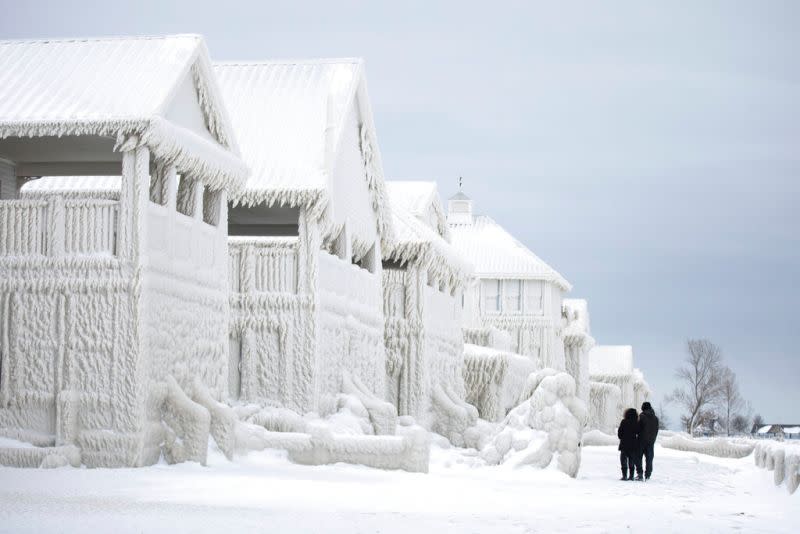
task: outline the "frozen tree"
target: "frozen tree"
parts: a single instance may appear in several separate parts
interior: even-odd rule
[[[753,418],[752,425],[752,427],[756,429],[766,425],[763,418],[760,414],[756,414]]]
[[[734,432],[741,433],[746,433],[750,426],[748,417],[742,414],[737,414],[732,417],[731,423],[731,427]]]
[[[738,382],[735,374],[729,367],[723,367],[721,374],[720,383],[719,406],[727,435],[730,436],[732,419],[737,415],[741,415],[741,413],[746,407],[746,403],[740,393]]]
[[[698,423],[700,416],[708,422],[708,413],[711,408],[720,398],[722,370],[722,353],[718,346],[705,339],[687,340],[687,355],[684,366],[677,368],[676,375],[681,385],[674,390],[668,399],[678,403],[684,410],[682,421],[689,434],[693,434]]]
[[[660,404],[657,408],[656,412],[659,422],[659,430],[667,430],[669,426],[670,422],[669,418],[664,409],[663,405]]]

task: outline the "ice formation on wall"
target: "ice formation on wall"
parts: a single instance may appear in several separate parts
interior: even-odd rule
[[[502,420],[510,409],[518,405],[528,376],[535,371],[535,364],[529,358],[506,351],[469,344],[464,344],[464,378],[467,402],[476,407],[481,418],[494,422]]]
[[[612,434],[620,420],[625,409],[630,408],[640,409],[642,403],[650,398],[650,389],[641,371],[633,368],[633,350],[631,346],[613,346],[595,345],[589,353],[590,399],[590,427]]]
[[[589,408],[589,427],[611,435],[616,435],[616,430],[622,418],[621,401],[621,392],[619,387],[613,384],[590,381]]]
[[[595,344],[595,340],[591,335],[587,300],[581,299],[563,299],[563,305],[566,324],[563,333],[564,346],[566,363],[566,371],[576,380],[577,394],[584,402],[589,402],[589,352]]]
[[[225,194],[240,187],[246,174],[224,114],[202,38],[189,36],[168,38],[0,42],[0,64],[6,73],[25,68],[26,80],[2,86],[0,138],[13,137],[47,161],[48,151],[70,149],[80,135],[87,161],[71,161],[69,169],[84,171],[100,162],[104,168],[117,166],[120,177],[118,192],[105,197],[100,190],[69,195],[43,192],[35,197],[0,202],[0,432],[48,447],[79,447],[81,460],[87,466],[134,466],[155,463],[163,452],[169,460],[204,459],[203,433],[207,442],[205,415],[183,392],[199,379],[217,397],[224,392],[228,314],[226,268]],[[63,101],[64,95],[83,93],[90,78],[93,92],[79,103]],[[30,82],[36,85],[41,106],[18,106],[29,99]],[[175,209],[182,191],[184,212]],[[116,137],[116,145],[98,137]]]
[[[481,457],[489,464],[503,463],[515,467],[529,465],[545,468],[555,457],[558,469],[572,477],[577,475],[580,465],[582,432],[587,419],[586,405],[576,396],[575,381],[569,374],[551,369],[545,369],[529,376],[521,397],[524,401],[509,413],[481,450]]]
[[[400,414],[413,416],[425,426],[445,436],[453,443],[462,447],[465,443],[464,432],[477,421],[477,409],[465,402],[463,345],[461,327],[461,296],[465,279],[471,268],[455,253],[447,241],[448,235],[435,183],[419,182],[388,182],[396,238],[383,253],[386,264],[383,273],[384,311],[386,319],[386,331],[388,396],[397,407]]]
[[[221,64],[215,66],[245,160],[253,170],[244,192],[233,198],[233,204],[253,208],[259,229],[245,237],[230,237],[230,256],[232,321],[231,328],[231,395],[237,399],[276,404],[301,413],[315,411],[326,415],[335,410],[336,396],[343,391],[345,369],[373,395],[383,395],[385,388],[385,366],[381,249],[392,236],[392,223],[363,75],[363,63],[358,60],[319,60],[303,62],[272,62]],[[300,209],[294,220],[297,235],[273,236],[265,231],[275,213],[292,208]]]
[[[651,393],[650,387],[640,369],[637,368],[633,370],[633,407],[639,410],[642,404],[650,399]]]
[[[772,471],[774,475],[775,486],[785,485],[789,493],[793,494],[800,484],[800,445],[761,439],[755,446],[753,453],[756,466]]]

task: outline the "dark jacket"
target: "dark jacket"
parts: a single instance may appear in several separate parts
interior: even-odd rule
[[[625,418],[622,420],[618,429],[618,437],[620,441],[618,450],[623,452],[634,453],[639,450],[638,429],[636,410],[631,408],[625,412]]]
[[[641,412],[638,421],[638,430],[639,438],[642,444],[653,444],[656,440],[659,428],[659,421],[655,413],[652,409],[646,409]]]

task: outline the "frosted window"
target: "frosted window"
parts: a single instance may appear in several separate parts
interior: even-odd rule
[[[541,313],[542,309],[542,285],[541,281],[535,280],[530,280],[525,283],[524,299],[525,303],[525,313],[532,314]]]
[[[521,280],[504,280],[503,301],[503,312],[519,312],[521,309]]]
[[[483,288],[484,310],[488,312],[496,312],[500,310],[500,288],[501,280],[483,280],[482,282]]]

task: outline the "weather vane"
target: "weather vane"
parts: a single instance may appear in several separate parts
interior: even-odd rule
[[[459,192],[462,188],[462,184],[463,178],[461,176],[458,178],[458,182]]]

